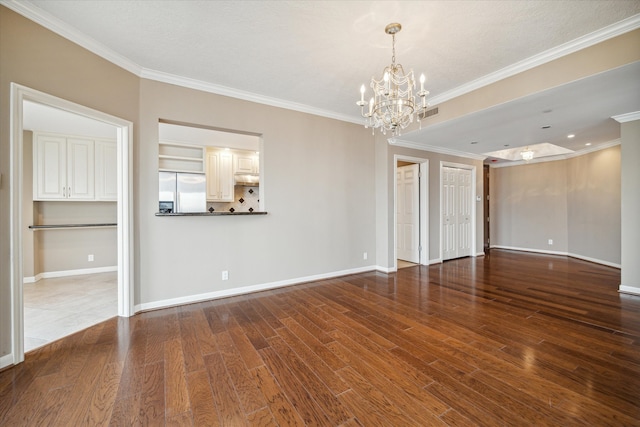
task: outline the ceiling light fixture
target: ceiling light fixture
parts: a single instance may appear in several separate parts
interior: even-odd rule
[[[424,89],[425,77],[423,73],[420,78],[420,90],[417,94],[421,99],[420,108],[416,104],[413,92],[415,85],[413,70],[410,70],[406,75],[401,64],[395,64],[395,36],[402,28],[399,23],[391,23],[385,27],[385,33],[392,35],[392,63],[383,70],[383,76],[379,81],[372,77],[370,86],[373,90],[373,95],[367,103],[364,99],[366,89],[364,84],[360,87],[361,99],[356,104],[361,107],[361,114],[365,119],[365,128],[380,128],[385,135],[388,130],[395,136],[400,134],[401,130],[407,127],[414,119],[414,113],[418,110],[418,121],[420,121],[420,114],[425,112],[428,106],[425,97],[430,93]]]
[[[534,151],[530,150],[528,147],[520,153],[524,161],[527,162],[533,159],[534,155]]]
[[[575,134],[571,134],[567,135],[567,138],[571,139],[575,137]]]

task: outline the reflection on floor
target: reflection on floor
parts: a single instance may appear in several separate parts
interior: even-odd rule
[[[26,352],[110,318],[116,316],[118,303],[117,294],[117,272],[104,273],[57,278],[43,279],[35,283],[23,285],[24,317],[24,343]]]
[[[418,266],[419,264],[406,261],[398,259],[397,262],[397,268],[400,269],[409,267]]]

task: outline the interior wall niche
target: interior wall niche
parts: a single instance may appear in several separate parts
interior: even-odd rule
[[[158,209],[160,213],[253,212],[264,211],[261,184],[263,174],[261,150],[262,146],[262,138],[257,134],[160,119],[159,124],[159,156],[158,160],[159,184]]]

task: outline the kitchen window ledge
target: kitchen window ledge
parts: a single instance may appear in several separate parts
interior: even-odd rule
[[[243,212],[235,212],[223,211],[217,212],[212,212],[182,213],[163,213],[157,212],[154,216],[163,217],[191,216],[246,216],[265,215],[268,213],[265,211]]]

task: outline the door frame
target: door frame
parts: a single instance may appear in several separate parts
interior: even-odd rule
[[[420,215],[419,222],[420,226],[419,237],[419,245],[421,249],[419,252],[419,260],[421,265],[429,265],[429,233],[428,220],[429,216],[428,209],[428,198],[429,194],[428,189],[429,185],[429,159],[396,154],[395,153],[393,161],[393,225],[392,229],[393,237],[393,271],[397,271],[397,166],[398,161],[403,161],[415,163],[419,165],[420,178],[419,183],[419,207]]]
[[[442,188],[444,177],[444,167],[463,169],[471,171],[472,186],[471,197],[471,256],[475,257],[478,255],[476,247],[476,218],[477,210],[476,206],[477,192],[477,187],[476,166],[472,165],[450,162],[444,161],[440,161],[439,182],[439,192],[440,196],[439,209],[439,237],[440,241],[439,248],[439,262],[443,262],[443,216],[442,212],[443,206],[443,193]]]
[[[117,128],[117,184],[118,188],[117,211],[118,310],[118,316],[128,317],[134,314],[134,296],[133,292],[134,274],[133,182],[132,178],[133,156],[133,123],[123,119],[12,82],[10,86],[11,95],[10,122],[10,246],[11,318],[11,357],[2,361],[8,365],[24,362],[23,262],[22,225],[23,181],[23,102],[27,100],[69,112],[112,125]]]

